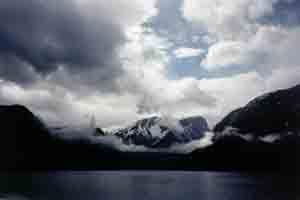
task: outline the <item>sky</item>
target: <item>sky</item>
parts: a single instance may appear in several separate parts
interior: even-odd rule
[[[13,0],[1,0],[0,5],[0,104],[21,104],[26,106],[51,126],[74,125],[83,125],[89,123],[91,116],[95,117],[98,126],[105,128],[119,127],[150,115],[168,115],[179,118],[197,115],[205,116],[211,127],[232,110],[242,106],[255,97],[264,93],[293,86],[300,82],[300,59],[298,55],[300,48],[300,1],[294,0],[132,0],[29,0],[25,1]]]

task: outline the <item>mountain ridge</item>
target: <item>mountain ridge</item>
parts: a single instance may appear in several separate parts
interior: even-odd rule
[[[43,169],[47,170],[58,169],[147,169],[167,169],[206,170],[274,170],[297,172],[300,160],[296,158],[299,152],[300,138],[298,119],[299,112],[300,85],[292,88],[273,92],[253,99],[244,107],[235,110],[218,123],[214,129],[215,133],[212,144],[203,148],[198,148],[191,153],[184,155],[168,152],[122,152],[81,137],[73,140],[67,140],[54,136],[44,123],[29,110],[22,105],[0,106],[0,128],[1,132],[0,149],[0,158],[2,162],[0,169],[11,170],[28,170]],[[173,141],[175,136],[171,131],[178,129],[179,133],[184,133],[185,128],[189,130],[202,130],[208,128],[204,118],[196,117],[179,120],[175,124],[172,120],[158,123],[162,119],[154,118],[140,120],[131,127],[127,128],[124,134],[120,138],[127,136],[127,129],[140,131],[141,128],[145,134],[154,126],[168,132],[164,135],[154,134],[160,142],[164,140]],[[94,138],[105,138],[107,134],[98,129],[99,135]],[[161,144],[156,146],[168,148],[169,144],[165,146]],[[284,115],[274,115],[278,112]],[[201,138],[201,134],[194,136]],[[288,126],[284,123],[288,121]],[[153,132],[149,132],[153,137]],[[278,123],[273,125],[274,121]]]

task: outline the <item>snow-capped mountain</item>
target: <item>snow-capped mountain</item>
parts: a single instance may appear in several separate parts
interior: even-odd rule
[[[137,121],[134,125],[116,131],[112,133],[122,139],[125,144],[141,145],[152,148],[165,148],[177,143],[187,143],[193,140],[199,139],[203,137],[205,132],[209,131],[208,125],[205,119],[199,116],[200,117],[192,117],[179,120],[169,117],[152,117],[144,119]]]

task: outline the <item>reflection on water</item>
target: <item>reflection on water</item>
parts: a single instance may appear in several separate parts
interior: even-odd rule
[[[181,200],[185,199],[190,200],[196,199],[205,200],[287,200],[294,200],[300,198],[296,196],[295,180],[291,177],[284,177],[272,174],[265,175],[259,174],[224,173],[218,172],[181,172],[159,171],[112,171],[108,172],[61,172],[39,173],[27,174],[29,173],[20,173],[0,174],[0,200],[7,199],[11,200],[20,199],[55,200],[65,199],[70,200],[89,200],[93,199],[110,200],[116,200],[120,199],[125,200],[157,200],[161,199],[168,200]]]

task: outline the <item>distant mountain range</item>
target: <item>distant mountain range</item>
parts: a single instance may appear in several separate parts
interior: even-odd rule
[[[175,143],[187,143],[199,139],[203,137],[205,132],[208,132],[209,130],[208,124],[204,118],[199,116],[200,117],[192,117],[183,119],[178,121],[174,119],[166,117],[162,118],[158,117],[153,117],[144,119],[137,121],[134,125],[127,128],[121,129],[113,133],[122,139],[124,143],[130,145],[130,144],[141,145],[151,148],[167,148],[171,146]]]
[[[1,169],[11,170],[16,169],[26,169],[30,170],[37,169],[189,169],[198,170],[202,169],[209,170],[286,170],[297,171],[299,163],[298,159],[300,136],[300,85],[292,88],[273,92],[256,98],[243,107],[234,111],[229,114],[215,126],[213,130],[214,134],[209,144],[197,148],[188,154],[179,154],[171,149],[179,145],[184,148],[188,145],[198,143],[206,139],[206,133],[210,132],[206,120],[200,116],[177,120],[171,118],[155,117],[139,120],[131,126],[107,133],[99,128],[89,129],[88,137],[81,135],[77,137],[68,137],[77,131],[63,128],[50,129],[37,117],[25,107],[20,105],[0,106],[0,149]],[[143,147],[144,151],[130,151],[131,147],[138,148]],[[126,151],[120,150],[119,146],[126,147]]]

